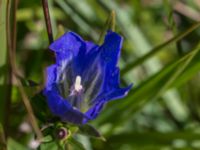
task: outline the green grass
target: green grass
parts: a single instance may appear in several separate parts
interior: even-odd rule
[[[115,31],[124,37],[124,41],[119,65],[121,69],[121,77],[122,85],[134,83],[134,86],[128,95],[123,99],[111,102],[107,105],[98,118],[90,123],[108,140],[104,141],[86,136],[77,136],[73,139],[69,140],[68,148],[93,150],[108,149],[130,150],[134,149],[139,150],[163,150],[168,149],[187,150],[200,149],[199,143],[200,99],[200,88],[199,84],[200,80],[199,72],[200,68],[200,51],[199,42],[200,36],[199,21],[194,19],[200,17],[199,13],[200,7],[197,1],[184,2],[179,0],[175,2],[169,1],[136,1],[130,0],[124,1],[118,0],[114,1],[100,0],[95,1],[91,0],[50,0],[49,5],[54,37],[57,38],[65,31],[71,30],[79,34],[86,40],[102,43],[103,37],[106,29],[113,28],[113,22],[115,22]],[[22,81],[29,83],[24,85],[24,89],[29,98],[39,92],[44,82],[43,73],[46,66],[53,63],[53,59],[51,55],[48,51],[48,39],[43,15],[41,2],[32,0],[28,1],[24,0],[20,0],[17,12],[17,31],[16,60]],[[20,92],[15,81],[12,92],[12,102],[9,114],[5,113],[6,92],[8,72],[6,29],[6,2],[9,0],[0,0],[0,123],[3,124],[4,117],[10,115],[10,123],[7,128],[8,132],[8,149],[13,150],[17,147],[25,150],[29,142],[34,136],[34,131],[26,132],[19,131],[20,125],[28,120],[27,113],[23,105]],[[46,105],[39,100],[45,100],[41,96],[33,105],[37,117],[38,115],[38,125],[41,127],[47,116],[43,108]],[[41,145],[41,150],[52,148],[56,149],[56,141]],[[109,16],[114,9],[116,16],[116,20],[113,20],[113,15]],[[30,80],[39,84],[32,88]],[[184,7],[181,12],[177,7],[179,6]],[[2,138],[3,130],[0,131],[0,139]],[[13,23],[12,11],[11,9],[11,23]],[[189,10],[193,10],[191,14]],[[185,15],[182,11],[186,11]]]

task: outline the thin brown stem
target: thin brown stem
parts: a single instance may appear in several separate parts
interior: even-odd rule
[[[17,11],[19,0],[14,0],[14,4],[13,9],[14,7],[13,16],[13,27],[12,42],[12,49],[14,54],[13,54],[15,57],[16,53],[15,55],[16,51],[16,45],[17,31],[17,20],[16,19]]]
[[[8,128],[9,124],[9,117],[11,101],[12,80],[12,76],[14,76],[16,79],[16,84],[18,85],[20,94],[21,94],[23,102],[27,111],[30,121],[31,124],[36,134],[38,139],[40,139],[42,138],[42,134],[39,128],[35,117],[30,103],[21,82],[18,77],[18,69],[16,63],[16,52],[15,54],[16,44],[17,27],[16,20],[16,13],[18,1],[16,0],[14,2],[14,11],[15,9],[14,16],[14,23],[12,39],[11,41],[10,23],[10,8],[11,4],[10,0],[8,0],[7,3],[7,18],[6,23],[7,43],[8,51],[9,69],[9,80],[8,84],[10,88],[8,90],[8,97],[6,107],[6,118],[5,125],[6,129]],[[7,133],[8,130],[4,131]]]
[[[35,118],[32,107],[30,103],[27,95],[26,94],[21,82],[17,77],[17,73],[16,76],[16,81],[19,88],[20,93],[22,97],[23,102],[28,113],[31,124],[37,136],[38,140],[42,139],[43,136],[41,131],[37,124],[36,118]]]
[[[11,4],[10,0],[7,0],[6,9],[6,36],[7,40],[8,56],[8,69],[7,84],[6,97],[5,110],[4,125],[3,124],[4,128],[5,136],[7,139],[9,129],[9,125],[10,111],[11,100],[12,86],[12,67],[10,59],[12,54],[12,46],[10,34],[10,10]]]
[[[42,0],[43,11],[44,13],[46,25],[48,36],[50,45],[53,41],[53,34],[52,29],[50,16],[49,12],[48,1],[46,0]]]

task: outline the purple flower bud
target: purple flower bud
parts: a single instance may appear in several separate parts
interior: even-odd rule
[[[66,128],[62,127],[60,128],[56,131],[56,135],[59,140],[62,140],[67,138],[68,136],[68,132]]]

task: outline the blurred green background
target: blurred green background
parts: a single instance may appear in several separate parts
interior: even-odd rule
[[[81,35],[85,40],[98,42],[100,35],[105,28],[106,20],[113,9],[116,13],[116,32],[122,35],[124,39],[120,62],[122,86],[130,83],[134,83],[134,87],[126,98],[109,103],[99,117],[96,120],[89,122],[97,128],[106,139],[105,141],[80,135],[76,137],[84,146],[88,150],[195,150],[200,150],[200,53],[200,28],[200,0],[48,0],[54,37],[56,39],[64,31],[73,31]],[[24,86],[26,93],[30,98],[37,93],[44,82],[43,74],[45,67],[54,62],[52,56],[48,51],[48,39],[42,7],[41,0],[19,0],[17,11],[14,11],[14,0],[10,0],[10,9],[6,7],[9,0],[0,0],[0,121],[2,125],[5,124],[5,119],[9,120],[4,129],[8,136],[8,148],[11,150],[18,150],[31,149],[30,140],[35,136],[29,125],[27,113],[22,101],[21,95],[16,81],[12,78],[9,65],[7,40],[8,38],[6,23],[7,19],[6,11],[11,14],[10,21],[10,33],[12,39],[14,31],[14,15],[16,14],[17,27],[16,46],[16,61],[20,74],[24,82],[33,81],[39,84],[38,86]],[[4,143],[3,129],[0,126],[0,143]],[[51,144],[47,145],[40,149],[54,149]],[[12,85],[8,84],[9,79],[12,79]],[[7,104],[9,98],[12,104]]]

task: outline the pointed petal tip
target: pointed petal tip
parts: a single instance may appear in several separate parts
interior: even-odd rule
[[[126,91],[124,95],[125,96],[127,96],[129,92],[133,86],[135,84],[132,83],[126,87]]]
[[[72,31],[68,31],[66,32],[52,43],[51,45],[50,43],[49,49],[55,52],[61,51],[67,49],[65,48],[70,47],[71,43],[73,44],[77,42],[83,42],[83,39],[76,33]]]
[[[119,41],[123,42],[123,37],[119,34],[111,30],[107,30],[107,34],[106,34],[105,38],[110,37],[114,38],[115,36],[115,38],[121,40]]]

